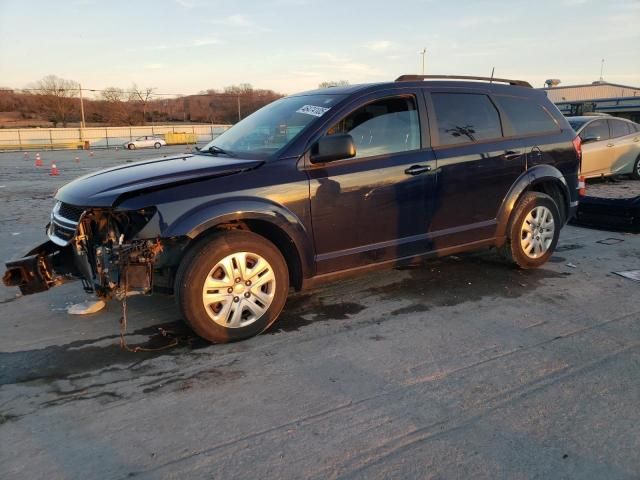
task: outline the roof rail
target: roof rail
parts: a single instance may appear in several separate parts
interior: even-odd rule
[[[507,83],[511,85],[533,88],[530,83],[524,81],[491,77],[469,76],[447,75],[402,75],[394,81],[416,81],[434,79],[444,79],[467,80],[479,80],[493,82]]]

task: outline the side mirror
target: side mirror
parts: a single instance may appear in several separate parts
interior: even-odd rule
[[[312,146],[310,160],[313,163],[322,163],[349,158],[353,158],[356,154],[356,150],[354,142],[350,134],[337,134],[322,137]]]
[[[592,136],[587,136],[583,138],[582,139],[582,144],[585,144],[595,142],[600,140],[601,138],[600,136],[596,136],[590,135]]]

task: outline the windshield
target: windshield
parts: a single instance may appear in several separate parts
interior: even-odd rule
[[[260,159],[268,159],[276,154],[290,143],[301,132],[315,120],[327,113],[336,103],[343,99],[346,95],[317,94],[282,98],[266,106],[239,122],[202,148],[201,152]]]
[[[587,120],[567,119],[571,127],[577,132],[588,120]]]

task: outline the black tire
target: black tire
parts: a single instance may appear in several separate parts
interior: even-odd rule
[[[136,148],[134,144],[128,144],[127,148],[130,150],[134,150]]]
[[[186,321],[199,336],[214,343],[223,343],[245,339],[267,330],[277,319],[285,304],[289,289],[289,274],[286,262],[281,253],[274,245],[263,237],[251,232],[241,231],[225,231],[213,235],[190,250],[180,264],[176,277],[175,290],[178,305]],[[267,310],[258,318],[246,326],[231,328],[219,324],[209,315],[203,301],[203,293],[204,283],[212,269],[223,259],[234,252],[251,252],[260,256],[269,263],[275,276],[274,296]]]
[[[154,148],[157,149],[161,148],[162,144],[161,146],[161,143],[157,142],[154,144]]]
[[[640,156],[638,156],[638,157],[635,161],[632,173],[631,172],[631,177],[636,180],[640,180]]]
[[[551,196],[538,192],[526,192],[519,200],[511,215],[508,230],[508,239],[502,249],[502,253],[509,261],[514,263],[524,269],[530,269],[539,267],[548,261],[555,249],[559,237],[559,233],[562,226],[562,219],[557,205]],[[550,211],[553,218],[553,235],[550,243],[545,252],[536,258],[533,258],[525,251],[521,241],[523,237],[523,225],[528,215],[534,211],[538,207],[545,207]],[[542,232],[549,234],[546,230]]]

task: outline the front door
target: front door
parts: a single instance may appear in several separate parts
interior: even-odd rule
[[[356,157],[309,166],[311,210],[318,274],[326,273],[409,256],[429,250],[427,239],[434,186],[435,162],[431,148],[423,148],[421,122],[425,122],[419,112],[424,109],[417,91],[409,93],[403,90],[403,94],[363,100],[355,104],[326,130],[325,134],[348,133],[353,137],[356,148]]]
[[[610,140],[610,133],[608,124],[606,119],[599,119],[589,123],[582,131],[580,135],[583,140],[588,140],[582,146],[582,159],[581,174],[589,178],[598,176],[609,173],[611,168],[613,151],[614,144]]]

